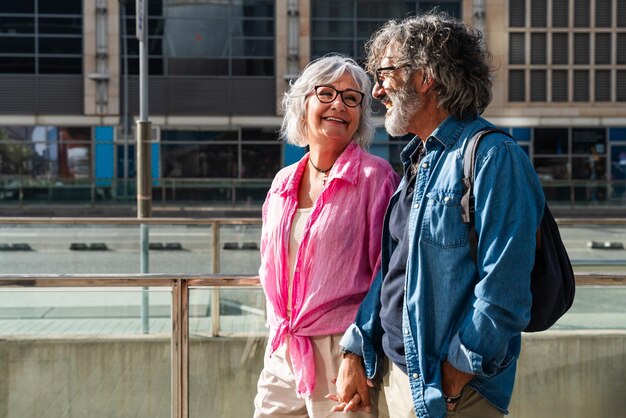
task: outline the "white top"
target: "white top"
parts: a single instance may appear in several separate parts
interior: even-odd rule
[[[290,318],[292,303],[292,289],[296,260],[298,251],[302,238],[305,225],[313,209],[312,207],[310,208],[298,208],[295,213],[290,232],[289,245],[289,271],[288,294],[288,301],[287,310]]]

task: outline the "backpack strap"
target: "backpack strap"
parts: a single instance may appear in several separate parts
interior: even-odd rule
[[[486,128],[479,131],[467,141],[464,153],[463,163],[464,171],[464,176],[462,180],[463,186],[463,195],[461,201],[462,215],[463,223],[469,224],[469,242],[471,255],[474,261],[477,262],[477,253],[478,239],[475,227],[475,200],[473,190],[475,177],[476,153],[479,143],[487,134],[497,132],[505,135],[511,137],[509,133],[496,128]]]

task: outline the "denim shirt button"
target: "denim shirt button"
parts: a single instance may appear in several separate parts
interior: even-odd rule
[[[412,375],[413,379],[417,379],[419,378],[419,374],[417,373],[413,373]]]
[[[420,205],[421,204],[417,203],[415,205],[414,203],[414,208],[417,209],[419,209]]]
[[[423,163],[422,166],[424,168],[428,168],[428,163]]]
[[[405,329],[404,332],[405,335],[409,335],[409,330],[407,329]]]
[[[445,202],[448,202],[450,199],[449,195],[448,197],[447,195],[444,199]]]

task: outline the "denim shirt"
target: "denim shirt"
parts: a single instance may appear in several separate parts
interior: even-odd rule
[[[543,214],[544,196],[539,180],[525,152],[509,137],[496,133],[486,135],[478,145],[475,172],[475,224],[478,235],[478,263],[473,262],[468,242],[468,226],[462,222],[460,201],[462,196],[463,158],[466,142],[480,129],[493,126],[481,117],[459,120],[451,116],[442,122],[426,141],[426,154],[420,164],[408,224],[410,241],[406,273],[402,325],[408,374],[415,411],[418,417],[443,417],[447,414],[441,387],[441,364],[446,358],[456,369],[476,375],[469,385],[505,414],[510,401],[521,342],[521,332],[529,321],[531,304],[530,279],[535,253],[535,233]],[[379,317],[381,288],[395,244],[389,234],[389,216],[406,179],[406,175],[391,200],[384,220],[381,268],[360,307],[354,324],[347,330],[340,344],[347,349],[363,356],[368,378],[373,379],[380,367],[382,330]],[[405,170],[409,169],[410,156],[421,140],[415,137],[400,154]]]

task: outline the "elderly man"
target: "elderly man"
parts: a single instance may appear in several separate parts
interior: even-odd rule
[[[494,126],[479,116],[491,101],[491,57],[484,47],[481,33],[444,14],[431,13],[385,24],[368,43],[367,69],[374,75],[376,82],[372,94],[386,106],[385,127],[393,137],[412,133],[416,136],[401,153],[405,174],[388,208],[383,229],[382,267],[359,311],[355,322],[340,341],[345,354],[337,380],[337,394],[328,396],[340,403],[333,410],[346,411],[371,408],[367,387],[378,373],[383,379],[378,409],[380,416],[401,417],[501,417],[506,414],[513,388],[522,332],[529,320],[531,303],[530,276],[534,261],[535,233],[543,214],[544,198],[539,180],[524,151],[508,136],[498,133],[487,134],[478,146],[475,170],[475,226],[478,237],[477,262],[472,258],[468,237],[469,226],[462,221],[461,206],[464,151],[468,140],[478,132]]]

